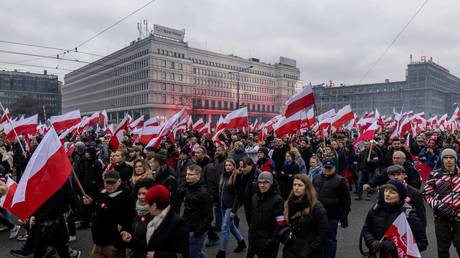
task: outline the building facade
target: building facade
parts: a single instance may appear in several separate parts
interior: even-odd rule
[[[328,87],[320,85],[313,87],[316,101],[317,112],[321,113],[333,108],[337,110],[350,103],[352,108],[355,113],[360,114],[368,113],[378,109],[379,113],[383,115],[391,115],[394,109],[398,112],[403,111],[425,112],[426,116],[442,115],[446,113],[451,114],[455,108],[454,103],[460,101],[460,79],[452,74],[446,69],[430,60],[423,60],[419,62],[412,62],[407,66],[406,73],[406,80],[402,81],[391,82],[387,80],[383,83],[368,84],[333,87]]]
[[[134,116],[142,115],[163,119],[172,115],[183,108],[195,118],[202,117],[206,120],[216,122],[220,115],[224,115],[239,107],[247,106],[251,119],[267,120],[279,113],[288,97],[294,94],[295,86],[301,75],[295,60],[282,57],[277,64],[266,64],[255,58],[245,59],[236,56],[217,53],[191,47],[183,39],[186,32],[155,25],[155,29],[148,37],[133,42],[128,46],[94,62],[65,75],[65,84],[62,89],[63,97],[63,112],[80,109],[83,114],[106,109],[111,121],[120,120],[126,112]]]
[[[4,107],[10,107],[10,112],[12,106],[23,104],[19,102],[25,97],[30,97],[40,109],[39,112],[41,118],[43,118],[43,109],[46,114],[46,116],[57,115],[61,112],[61,83],[56,75],[49,75],[46,70],[42,74],[14,71],[0,71],[0,101]]]

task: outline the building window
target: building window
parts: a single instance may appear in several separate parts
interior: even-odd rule
[[[163,83],[161,88],[162,90],[166,90],[166,84]]]
[[[175,69],[175,63],[173,62],[170,63],[170,68],[173,69]]]
[[[183,65],[184,64],[180,63],[178,65],[178,70],[183,70]]]
[[[161,63],[162,61],[162,67],[166,67],[166,60],[162,60]]]
[[[174,73],[170,73],[170,80],[175,80],[175,74]]]
[[[161,103],[166,104],[166,95],[163,94],[162,96]]]
[[[164,80],[166,80],[166,72],[162,72],[162,74],[161,78]]]
[[[178,81],[183,81],[183,75],[182,74],[178,74]]]

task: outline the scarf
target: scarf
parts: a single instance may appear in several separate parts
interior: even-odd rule
[[[148,244],[154,233],[154,232],[160,225],[163,221],[165,217],[166,217],[170,210],[171,206],[169,205],[159,214],[152,219],[147,225],[146,240]]]
[[[135,208],[138,216],[144,216],[148,214],[149,212],[149,206],[148,204],[142,205],[140,203],[138,199],[136,202],[136,206]]]
[[[293,218],[297,217],[302,214],[301,213],[301,212],[306,209],[309,205],[308,199],[304,196],[300,199],[296,197],[292,196],[292,197],[288,199],[288,208],[289,212],[288,215],[290,219]]]

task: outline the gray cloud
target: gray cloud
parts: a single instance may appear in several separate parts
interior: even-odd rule
[[[186,30],[186,38],[190,46],[245,57],[256,57],[266,62],[275,63],[280,55],[296,59],[301,72],[301,77],[305,82],[320,83],[332,80],[338,83],[354,84],[359,81],[424,0],[399,1],[395,0],[324,0],[320,1],[306,0],[169,0],[158,0],[151,5],[79,49],[83,51],[108,54],[126,45],[137,37],[136,23],[147,17],[150,25],[158,24]],[[123,1],[59,1],[55,0],[35,1],[31,0],[25,1],[3,0],[0,5],[0,39],[69,48],[73,47],[147,2],[139,0]],[[418,60],[421,55],[432,56],[433,60],[460,76],[460,63],[458,62],[460,31],[456,30],[460,24],[458,17],[460,6],[455,0],[438,1],[430,1],[388,53],[363,82],[380,82],[387,78],[393,80],[403,80],[410,53]],[[28,64],[43,65],[55,67],[58,61],[41,59],[32,61],[29,57],[0,54],[0,62],[23,61]],[[57,51],[12,46],[0,43],[0,49],[55,55]],[[38,72],[42,69],[0,64],[0,69],[19,69]],[[69,69],[79,68],[78,63],[60,62],[59,67]],[[75,53],[75,58],[91,61],[97,58]],[[66,71],[50,71],[60,75],[61,80]]]

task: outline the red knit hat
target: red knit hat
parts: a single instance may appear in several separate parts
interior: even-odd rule
[[[145,202],[151,205],[154,203],[156,204],[157,208],[162,209],[166,208],[170,203],[170,193],[168,189],[163,185],[159,184],[149,188],[149,189],[145,195]]]

